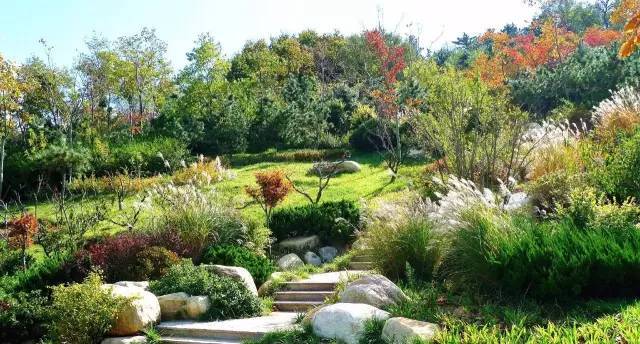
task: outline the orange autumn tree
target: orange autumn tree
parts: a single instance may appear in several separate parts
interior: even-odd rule
[[[623,35],[618,31],[594,26],[587,29],[583,36],[583,41],[587,46],[591,47],[608,46],[613,43],[619,40]]]
[[[266,225],[269,227],[272,211],[277,205],[283,201],[290,192],[292,188],[291,183],[287,179],[283,171],[279,170],[257,172],[254,174],[257,186],[245,186],[245,191],[255,202],[259,204],[265,213]]]
[[[619,51],[619,55],[622,57],[628,57],[635,51],[640,43],[640,0],[621,0],[618,6],[612,13],[610,18],[612,23],[619,25],[625,24],[622,34],[624,35],[624,39]]]
[[[11,248],[22,250],[22,259],[23,269],[26,269],[26,251],[33,243],[33,239],[38,231],[38,222],[35,216],[26,212],[25,214],[13,220],[8,223],[8,241]]]
[[[534,23],[531,28],[530,33],[510,36],[502,32],[489,31],[480,37],[479,42],[491,44],[491,55],[484,53],[479,54],[473,64],[471,70],[483,80],[493,87],[502,87],[507,79],[522,71],[533,71],[544,65],[554,65],[563,61],[577,49],[580,39],[576,34],[555,24],[552,19],[548,19],[542,23]],[[539,35],[533,34],[536,30],[540,31]]]

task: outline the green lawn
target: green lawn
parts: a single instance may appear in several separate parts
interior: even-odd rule
[[[378,154],[356,154],[350,158],[360,163],[363,171],[351,174],[344,174],[337,176],[331,180],[329,187],[324,190],[322,201],[352,200],[357,202],[361,200],[371,203],[378,199],[401,197],[401,191],[406,189],[413,179],[423,168],[423,162],[410,162],[400,168],[400,176],[392,184],[384,162]],[[218,197],[238,208],[243,208],[242,212],[247,218],[264,222],[264,217],[261,208],[257,205],[242,207],[250,201],[244,191],[244,186],[254,184],[254,173],[263,170],[280,169],[286,172],[299,188],[304,189],[315,197],[318,181],[317,177],[306,175],[313,163],[299,162],[263,162],[254,164],[235,167],[230,167],[236,177],[213,185],[211,192],[217,193]],[[90,209],[100,203],[108,203],[109,210],[107,214],[111,218],[121,219],[122,213],[117,208],[112,195],[101,195],[81,198],[77,197],[69,200],[67,204],[73,208],[80,210]],[[37,204],[31,204],[27,207],[29,211],[37,211],[38,217],[42,219],[55,220],[57,209],[56,203],[49,201]],[[97,235],[122,230],[120,226],[104,221],[91,231],[91,235]],[[302,205],[308,202],[303,196],[293,191],[279,207],[285,207]],[[125,211],[134,202],[141,198],[140,194],[125,199]],[[151,212],[141,217],[141,222],[147,221],[154,216]]]

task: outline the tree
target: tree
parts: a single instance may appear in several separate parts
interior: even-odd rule
[[[372,97],[376,100],[379,122],[376,134],[380,139],[381,144],[385,161],[392,175],[392,182],[397,177],[398,171],[403,159],[401,133],[401,128],[405,113],[399,102],[397,87],[398,79],[397,81],[398,74],[402,72],[406,66],[404,48],[400,46],[388,46],[385,41],[383,33],[377,30],[365,32],[367,42],[375,54],[379,67],[379,71],[382,81],[380,87],[372,92]]]
[[[7,141],[13,131],[14,122],[12,120],[16,112],[20,107],[20,103],[22,96],[23,86],[18,79],[18,69],[10,62],[4,59],[0,53],[0,114],[1,118],[0,136],[0,198],[2,198],[4,181],[4,167],[6,155],[6,147]]]
[[[26,263],[27,254],[26,251],[33,243],[33,239],[38,230],[38,222],[35,216],[28,213],[23,213],[20,217],[13,220],[8,223],[9,232],[8,237],[10,246],[16,249],[20,249],[22,253],[22,260],[23,270],[27,268]]]
[[[256,172],[255,175],[257,186],[245,186],[245,192],[252,198],[254,202],[259,204],[263,210],[265,215],[267,228],[270,222],[272,211],[276,206],[284,200],[291,190],[291,184],[288,179],[286,179],[284,172],[280,170],[275,170],[271,171]]]

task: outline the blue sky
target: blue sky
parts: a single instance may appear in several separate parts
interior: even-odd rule
[[[378,9],[382,9],[384,26],[388,29],[403,33],[409,32],[419,34],[423,46],[439,47],[464,32],[477,34],[489,27],[501,27],[506,23],[526,24],[535,12],[534,8],[528,7],[520,0],[379,0],[375,1],[359,0],[229,0],[0,0],[0,53],[12,60],[20,62],[32,55],[44,56],[44,51],[38,40],[43,37],[53,49],[52,55],[54,63],[69,66],[84,47],[84,42],[94,31],[110,39],[135,33],[145,26],[155,28],[160,38],[168,42],[168,57],[176,68],[186,63],[185,53],[191,49],[199,33],[210,32],[220,43],[226,55],[230,56],[239,51],[247,40],[266,38],[284,33],[295,33],[308,28],[321,32],[331,32],[337,29],[346,34],[359,32],[377,25]]]

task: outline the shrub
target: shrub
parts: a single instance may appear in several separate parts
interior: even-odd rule
[[[209,272],[205,268],[193,266],[192,264],[186,263],[172,266],[164,277],[150,283],[150,290],[157,295],[162,295],[179,292],[183,292],[192,295],[207,295],[211,303],[210,311],[203,317],[207,320],[237,319],[247,317],[256,316],[261,313],[261,306],[258,298],[249,292],[243,284],[229,278],[217,276]]]
[[[528,183],[525,188],[531,199],[533,205],[538,207],[543,210],[549,212],[555,211],[559,207],[565,206],[569,204],[571,192],[581,184],[578,176],[569,174],[563,171],[558,171],[544,175],[537,179]]]
[[[100,153],[94,152],[93,171],[96,175],[104,175],[119,172],[126,170],[140,174],[153,174],[166,172],[172,168],[180,166],[180,162],[188,156],[188,151],[185,143],[173,138],[159,137],[156,138],[144,137],[135,140],[112,144],[108,149],[108,153]],[[166,160],[169,166],[164,165]]]
[[[201,186],[207,186],[214,182],[220,181],[229,174],[223,167],[219,158],[212,161],[205,161],[204,156],[200,155],[197,161],[188,166],[184,166],[173,174],[172,178],[173,182],[177,185],[195,184]]]
[[[375,119],[368,119],[361,124],[352,132],[350,136],[349,141],[350,146],[356,150],[364,152],[375,152],[382,148],[382,143],[379,137],[375,135],[378,125],[378,121]]]
[[[12,274],[19,270],[23,268],[23,254],[19,250],[15,250],[11,249],[6,241],[0,241],[0,276]],[[31,255],[26,255],[27,263],[27,267],[33,259]]]
[[[29,339],[37,339],[44,334],[44,323],[48,320],[45,308],[47,300],[39,291],[25,292],[18,292],[4,295],[0,289],[0,342],[6,343],[15,342],[23,342]]]
[[[640,234],[633,221],[620,228],[579,227],[570,219],[564,218],[557,221],[537,223],[527,218],[519,217],[511,218],[486,212],[477,211],[467,214],[467,224],[455,232],[441,269],[442,275],[457,286],[476,288],[488,293],[503,292],[517,297],[528,296],[541,300],[564,300],[583,297],[637,296],[640,291],[637,286],[640,281]]]
[[[116,318],[118,312],[129,300],[119,297],[112,296],[111,291],[103,288],[101,278],[96,274],[92,274],[81,284],[64,285],[53,287],[53,296],[51,310],[52,323],[50,330],[50,335],[59,342],[84,344],[89,343],[99,343],[104,335],[108,332]]]
[[[0,277],[0,290],[4,290],[8,292],[28,292],[38,290],[48,292],[48,286],[74,281],[65,269],[65,265],[70,260],[70,256],[66,254],[51,255],[45,259],[33,264],[24,271],[20,271],[10,276]]]
[[[336,244],[344,244],[352,242],[355,238],[355,233],[360,224],[360,213],[359,209],[354,202],[344,200],[336,202],[326,202],[319,205],[314,205],[310,204],[291,208],[286,208],[275,211],[271,217],[270,227],[274,236],[279,240],[283,240],[292,237],[304,235],[318,235],[326,242]]]
[[[113,175],[100,177],[92,175],[86,177],[73,179],[71,183],[68,186],[70,191],[81,193],[88,192],[100,194],[113,193],[119,192],[128,195],[138,193],[162,182],[159,177],[145,177],[135,176],[127,172],[121,173],[119,172]]]
[[[395,222],[375,223],[369,227],[363,237],[366,246],[373,256],[374,265],[386,276],[392,279],[407,279],[409,273],[408,268],[413,273],[412,277],[429,282],[432,278],[436,267],[440,260],[441,250],[441,244],[433,224],[425,217],[408,217],[400,216]]]
[[[592,121],[595,123],[595,130],[597,137],[607,142],[614,142],[619,133],[632,134],[640,123],[640,93],[635,89],[629,86],[626,86],[612,93],[611,97],[601,102],[594,108]]]
[[[613,151],[606,161],[603,167],[595,170],[593,178],[608,195],[621,201],[631,197],[636,199],[640,199],[640,169],[640,130],[634,134],[634,135],[615,147]]]
[[[300,149],[296,150],[276,151],[274,150],[256,154],[237,154],[227,157],[232,165],[239,166],[255,164],[263,162],[313,162],[327,160],[336,160],[348,155],[348,151],[343,149]]]
[[[136,255],[135,274],[137,278],[136,280],[148,280],[157,279],[165,275],[170,267],[179,263],[180,260],[176,253],[170,251],[163,247],[153,246],[145,249]]]
[[[208,248],[202,260],[203,263],[217,264],[242,267],[248,270],[251,274],[258,286],[265,282],[276,269],[275,266],[271,260],[252,251],[244,247],[228,245],[216,245]]]

